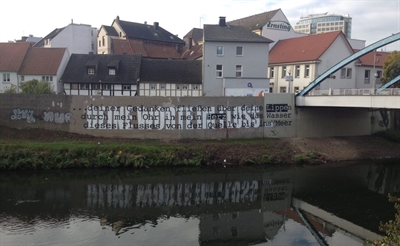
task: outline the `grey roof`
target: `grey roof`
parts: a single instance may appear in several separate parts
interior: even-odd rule
[[[186,44],[183,40],[167,31],[159,26],[157,22],[155,25],[151,25],[131,22],[123,21],[117,18],[116,22],[117,21],[122,29],[125,33],[128,38],[148,40],[159,41],[180,44]]]
[[[160,59],[156,59],[142,58],[140,80],[142,82],[156,82],[173,83],[202,84],[202,60],[178,60]]]
[[[101,83],[135,84],[136,84],[139,77],[141,60],[141,55],[137,54],[131,55],[126,54],[122,55],[118,54],[100,54],[102,55],[94,54],[72,54],[65,70],[61,78],[61,82],[66,83],[97,83],[101,80]],[[90,75],[86,72],[88,67],[95,67],[95,75]],[[109,67],[116,67],[116,75],[109,75]]]
[[[240,42],[263,43],[272,43],[273,41],[269,39],[259,35],[244,27],[238,26],[228,25],[224,26],[216,25],[204,25],[204,42],[210,41],[221,42]]]
[[[107,26],[103,25],[104,28],[107,34],[109,34],[111,36],[119,36],[117,32],[114,27],[110,26]]]
[[[52,39],[60,33],[65,27],[61,28],[58,28],[54,29],[54,30],[39,41],[33,46],[35,47],[44,47],[44,41],[48,39]]]
[[[189,38],[192,38],[193,42],[197,45],[201,40],[202,42],[203,36],[203,29],[197,28],[193,28],[192,30],[187,33],[184,37],[184,41],[185,40]]]
[[[242,26],[248,28],[253,31],[253,30],[257,30],[265,26],[275,15],[280,9],[276,9],[278,10],[274,10],[246,17],[228,22],[229,25]]]

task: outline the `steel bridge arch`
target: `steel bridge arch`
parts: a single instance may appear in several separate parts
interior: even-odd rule
[[[395,34],[376,42],[364,48],[350,56],[344,59],[326,71],[318,77],[299,93],[295,96],[303,96],[305,95],[315,87],[322,82],[332,74],[334,73],[348,64],[362,56],[366,54],[383,46],[387,45],[396,41],[400,40],[400,31],[399,33]],[[389,83],[393,84],[394,83],[398,80],[400,76],[398,76],[396,81],[393,80],[386,84],[384,85],[390,86]]]

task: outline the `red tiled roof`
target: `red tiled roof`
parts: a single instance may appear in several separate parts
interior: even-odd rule
[[[281,40],[273,47],[269,54],[269,63],[272,64],[292,62],[313,61],[318,60],[320,57],[341,34],[345,38],[342,31],[335,31],[326,33],[294,38]]]
[[[203,55],[203,45],[195,45],[197,46],[192,46],[189,50],[187,45],[186,47],[185,45],[184,51],[181,57],[183,59],[191,60],[195,60],[201,58]]]
[[[144,57],[148,57],[148,55],[146,51],[143,46],[143,41],[141,40],[134,40],[118,39],[114,39],[113,38],[112,43],[113,54],[140,54]]]
[[[113,46],[113,54],[140,54],[146,58],[169,58],[176,59],[181,57],[182,53],[177,51],[175,45],[160,45],[149,43],[144,42],[141,40],[131,40],[113,39],[112,48]]]
[[[391,54],[388,52],[381,52],[377,51],[375,55],[375,62],[376,60],[375,66],[382,67],[383,67],[384,60],[387,59],[385,58]],[[370,52],[361,57],[359,59],[362,65],[367,66],[373,66],[374,56],[374,52]],[[360,50],[354,50],[354,52],[358,52]]]
[[[34,48],[29,49],[19,72],[19,74],[24,75],[56,75],[63,57],[67,48],[38,48],[32,47]]]
[[[23,62],[25,56],[31,44],[27,42],[25,43],[0,43],[0,71],[15,71],[15,72],[19,70]]]

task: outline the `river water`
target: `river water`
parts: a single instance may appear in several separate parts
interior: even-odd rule
[[[373,240],[381,237],[379,222],[393,219],[395,212],[393,203],[388,202],[387,193],[400,191],[400,169],[396,161],[368,161],[360,163],[338,163],[333,167],[308,167],[261,169],[253,168],[186,169],[188,168],[143,170],[121,169],[1,172],[0,246],[17,245],[365,245],[366,240]]]

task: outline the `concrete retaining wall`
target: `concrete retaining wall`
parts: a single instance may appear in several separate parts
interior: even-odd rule
[[[321,137],[367,135],[386,128],[380,124],[380,114],[374,114],[367,109],[341,108],[296,108],[294,104],[294,94],[284,94],[267,94],[263,97],[117,97],[87,96],[43,95],[0,94],[0,125],[16,128],[43,128],[97,136],[131,138],[154,139],[216,139],[308,137]]]

